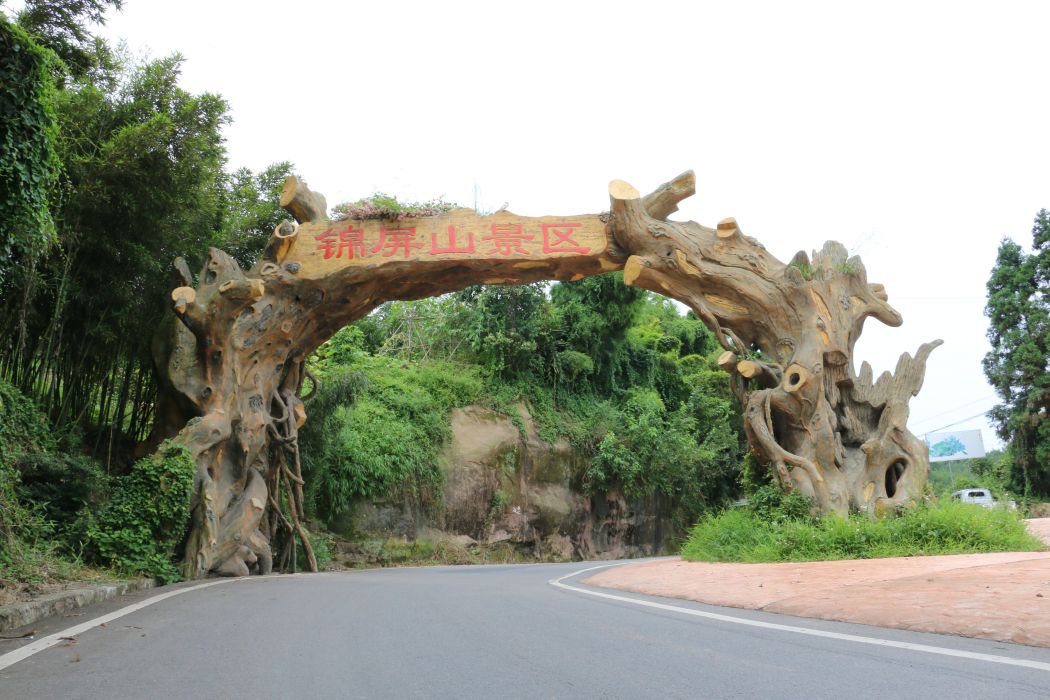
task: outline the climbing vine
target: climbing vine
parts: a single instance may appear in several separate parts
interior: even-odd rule
[[[58,178],[60,166],[56,151],[58,132],[54,107],[55,91],[50,71],[55,58],[51,52],[37,45],[26,32],[0,16],[0,147],[0,219],[5,224],[0,237],[0,281],[20,258],[33,258],[50,246],[56,235],[49,211],[49,202]]]

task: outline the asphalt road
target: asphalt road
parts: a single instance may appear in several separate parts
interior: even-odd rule
[[[549,585],[549,580],[595,564],[573,564],[365,570],[353,572],[243,579],[187,592],[89,630],[0,671],[0,698],[526,698],[987,698],[1050,698],[1050,671],[751,627],[581,594]],[[1048,663],[1050,650],[976,640],[808,620],[616,593],[623,596],[750,619]],[[43,635],[120,607],[112,604],[86,610],[84,617],[52,621]],[[6,643],[0,655],[15,648]]]

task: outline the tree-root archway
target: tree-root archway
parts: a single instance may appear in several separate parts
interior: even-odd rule
[[[902,322],[881,285],[868,283],[862,262],[832,241],[811,257],[801,252],[784,265],[728,218],[714,228],[666,220],[680,201],[694,193],[694,175],[688,171],[644,197],[621,180],[609,184],[610,210],[602,215],[529,218],[501,212],[486,218],[464,209],[436,217],[395,222],[328,221],[324,198],[290,177],[281,203],[297,220],[277,228],[258,263],[245,273],[230,256],[213,248],[196,285],[185,263],[177,260],[171,317],[158,335],[154,350],[160,381],[156,437],[173,437],[191,450],[198,464],[190,532],[185,549],[185,575],[266,573],[276,560],[270,544],[280,532],[285,543],[275,562],[282,568],[293,563],[295,538],[302,542],[309,569],[317,568],[302,522],[303,485],[297,438],[305,417],[303,387],[315,385],[304,365],[307,356],[339,329],[388,301],[437,295],[475,284],[520,284],[543,279],[572,280],[623,268],[625,282],[677,299],[690,307],[726,348],[718,363],[729,372],[742,407],[748,439],[759,460],[770,465],[782,486],[811,496],[822,511],[844,514],[853,509],[877,516],[920,495],[926,482],[928,459],[925,445],[907,430],[908,402],[921,386],[928,354],[940,341],[923,345],[914,358],[903,354],[895,371],[874,380],[867,362],[855,374],[851,355],[867,316],[896,327]]]

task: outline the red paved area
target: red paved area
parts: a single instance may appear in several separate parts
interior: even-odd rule
[[[584,580],[585,584],[662,596],[687,599],[710,604],[928,632],[953,634],[1050,647],[1050,552],[1026,552],[795,563],[751,564],[685,562],[679,559],[626,565],[605,570]],[[1029,521],[1030,530],[1050,541],[1050,518]]]

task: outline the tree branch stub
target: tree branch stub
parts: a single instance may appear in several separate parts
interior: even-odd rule
[[[318,193],[312,192],[305,183],[294,176],[290,176],[286,180],[280,195],[280,205],[292,214],[299,223],[324,221],[327,217],[327,205],[325,197]]]
[[[734,218],[730,217],[722,220],[717,224],[716,234],[718,238],[725,240],[731,239],[740,235],[740,231],[737,222]]]
[[[779,368],[757,360],[742,360],[736,364],[735,369],[743,378],[755,380],[759,386],[770,388],[779,385],[781,381],[781,372]]]
[[[264,250],[262,258],[277,264],[281,264],[287,256],[299,232],[299,223],[284,221],[275,228]]]
[[[191,287],[185,286],[174,289],[171,293],[171,297],[174,304],[174,309],[178,315],[184,314],[189,306],[195,302],[196,298],[196,290]]]
[[[688,170],[670,181],[661,185],[643,199],[643,206],[650,216],[656,219],[664,220],[671,214],[678,210],[678,204],[683,200],[695,194],[696,179],[693,170]]]

